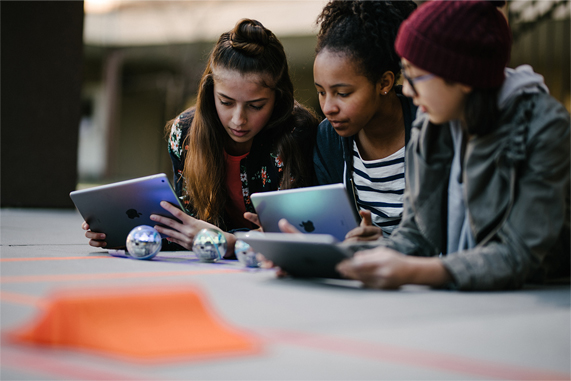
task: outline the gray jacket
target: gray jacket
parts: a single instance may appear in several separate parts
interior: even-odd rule
[[[380,241],[380,245],[387,246],[407,255],[426,256],[437,256],[443,252],[442,262],[454,278],[453,287],[466,290],[519,288],[527,281],[537,281],[569,275],[570,159],[570,117],[565,108],[545,92],[546,87],[541,83],[532,84],[541,76],[531,75],[528,67],[518,73],[512,70],[500,93],[500,106],[501,114],[499,126],[490,134],[470,137],[465,151],[463,176],[464,194],[472,233],[476,243],[475,248],[446,255],[447,193],[451,162],[454,155],[450,130],[446,125],[439,126],[431,124],[425,115],[419,115],[413,126],[410,142],[406,152],[406,185],[402,222],[389,239]]]

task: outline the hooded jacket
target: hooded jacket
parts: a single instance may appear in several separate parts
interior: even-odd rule
[[[454,149],[450,130],[447,125],[432,125],[425,114],[419,112],[414,123],[406,153],[404,208],[402,220],[389,239],[381,240],[379,244],[409,255],[424,256],[442,256],[442,262],[453,278],[452,288],[467,290],[482,290],[519,288],[527,281],[540,281],[569,275],[570,191],[569,179],[570,119],[569,114],[562,105],[549,95],[540,75],[535,74],[529,65],[514,70],[507,68],[505,81],[499,93],[500,118],[497,127],[489,134],[470,136],[463,160],[463,193],[471,232],[477,245],[467,250],[446,254],[448,182]]]

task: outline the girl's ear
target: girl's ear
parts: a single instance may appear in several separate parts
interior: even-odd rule
[[[377,83],[377,90],[380,95],[386,95],[393,88],[395,81],[395,76],[393,72],[391,71],[386,71]]]

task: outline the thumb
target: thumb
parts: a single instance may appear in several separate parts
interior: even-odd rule
[[[255,224],[256,225],[261,227],[261,225],[257,214],[249,212],[245,212],[243,216],[248,221]]]
[[[373,226],[372,220],[372,216],[370,211],[366,210],[360,210],[359,213],[362,218],[360,225],[361,227],[368,226]]]
[[[281,218],[278,223],[280,230],[284,233],[293,233],[293,234],[297,233],[301,233],[297,228],[292,225],[284,218]]]

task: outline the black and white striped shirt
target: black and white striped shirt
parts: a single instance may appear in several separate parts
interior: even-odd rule
[[[404,171],[404,164],[405,146],[388,157],[381,159],[368,161],[361,158],[355,141],[353,144],[353,178],[358,206],[362,210],[371,210],[373,222],[377,225],[381,227],[385,236],[391,233],[400,222],[402,214],[403,202],[403,195],[405,186]]]

